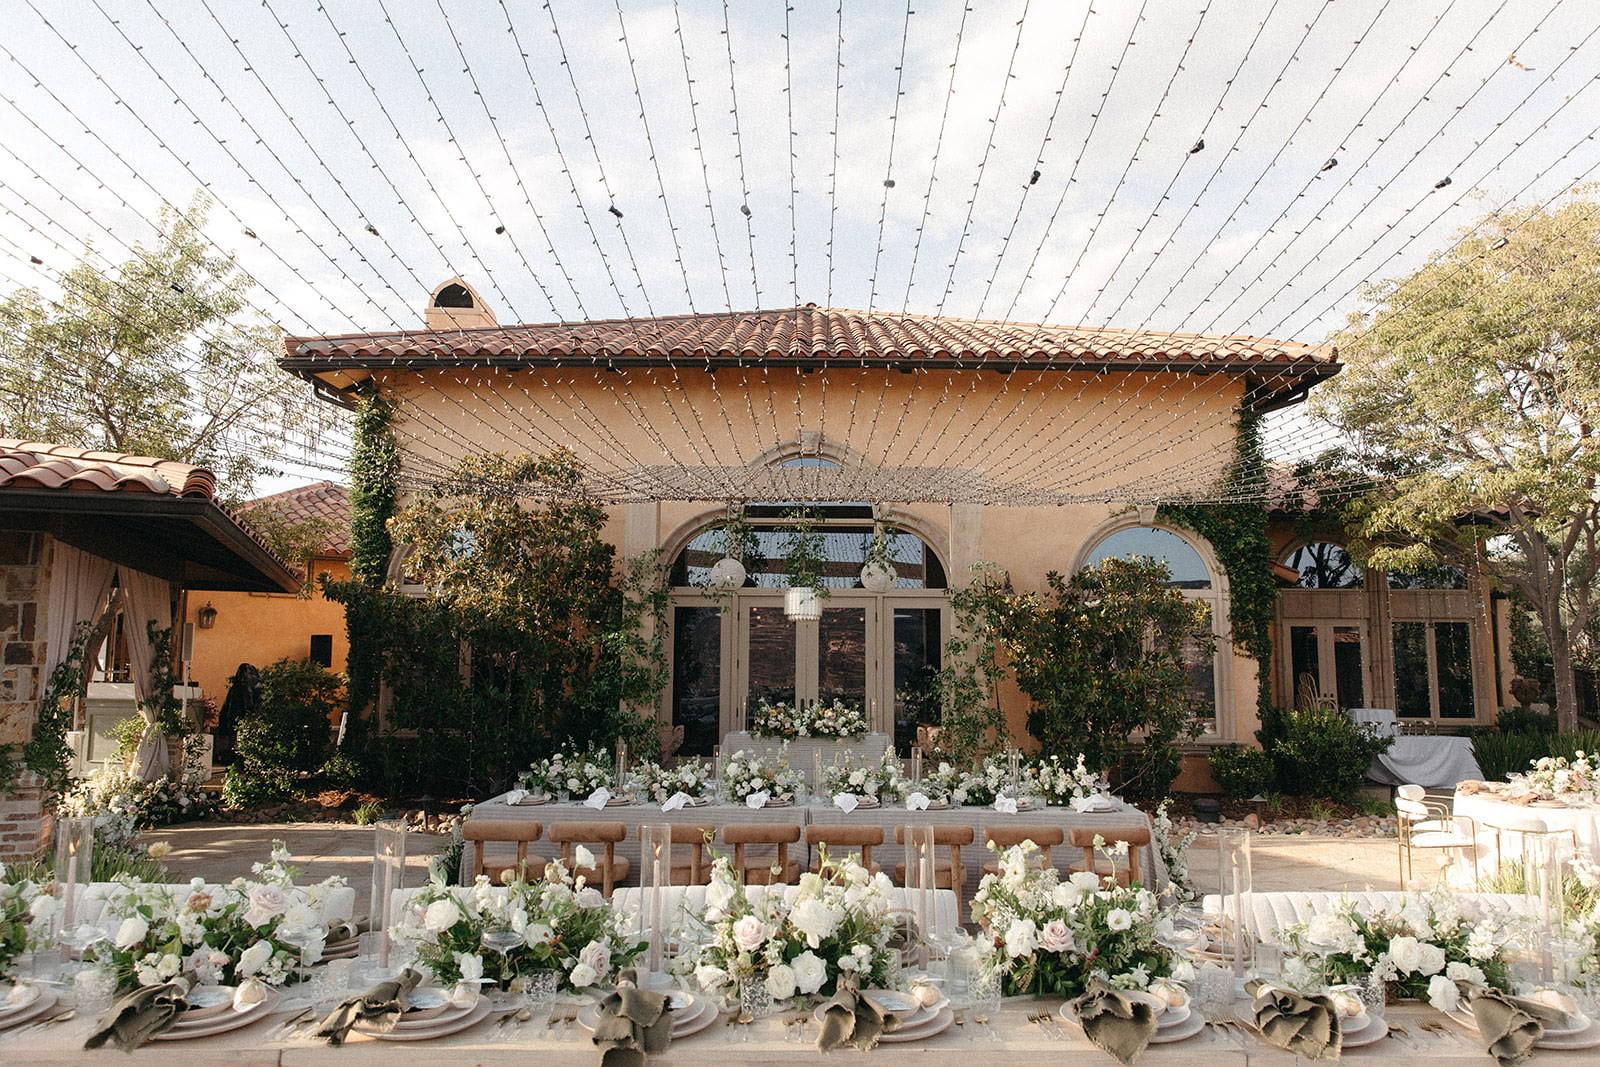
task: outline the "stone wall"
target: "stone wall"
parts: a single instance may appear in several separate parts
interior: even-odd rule
[[[45,633],[44,616],[48,585],[48,535],[28,532],[0,531],[0,746],[21,746],[30,736],[44,682]],[[43,792],[39,776],[24,771],[12,796],[0,798],[0,862],[33,855],[48,835],[49,825],[42,809]]]

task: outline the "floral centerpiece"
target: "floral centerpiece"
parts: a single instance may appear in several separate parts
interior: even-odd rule
[[[557,972],[563,989],[578,991],[598,984],[630,964],[645,946],[626,937],[623,918],[610,908],[600,892],[576,878],[558,861],[547,864],[543,879],[532,882],[517,880],[499,889],[481,874],[471,887],[452,887],[437,877],[411,898],[405,915],[390,929],[396,945],[432,973],[441,984],[488,979],[506,987],[516,977],[542,972]],[[486,952],[481,942],[486,926],[503,924],[521,936],[521,942],[502,955]],[[592,866],[595,858],[580,846],[575,853],[575,864]]]
[[[796,706],[785,702],[770,704],[764,700],[760,701],[749,724],[752,736],[788,739],[811,738],[832,739],[858,739],[865,736],[869,729],[867,718],[861,708],[835,698],[828,703]]]
[[[858,763],[848,756],[823,771],[822,788],[830,795],[845,793],[888,801],[902,798],[911,787],[910,779],[904,774],[900,759],[891,748],[885,750],[879,760]]]
[[[890,945],[897,931],[889,906],[890,880],[883,874],[872,875],[853,858],[837,862],[824,854],[819,872],[802,875],[797,886],[773,887],[754,901],[726,857],[718,857],[713,864],[704,913],[689,916],[699,926],[697,942],[674,961],[674,970],[709,991],[733,992],[741,982],[762,981],[773,999],[833,996],[842,980],[866,989],[887,985],[898,950]]]
[[[633,772],[634,780],[643,793],[659,802],[665,801],[679,791],[694,799],[710,797],[712,789],[712,776],[709,768],[695,761],[688,761],[670,769],[653,762],[644,762],[637,765]]]
[[[326,894],[347,884],[336,876],[304,889],[292,885],[298,870],[287,865],[289,855],[281,842],[275,842],[271,862],[253,864],[254,879],[238,878],[223,886],[209,886],[200,878],[185,886],[153,884],[122,876],[105,890],[106,916],[119,920],[111,940],[92,947],[85,956],[110,968],[120,992],[165,981],[183,972],[194,972],[202,983],[234,984],[249,976],[272,986],[292,981],[302,950],[284,937],[321,928]],[[313,963],[321,954],[320,939],[304,945],[305,960]]]
[[[723,794],[731,802],[743,804],[750,795],[760,792],[766,793],[769,801],[792,802],[801,783],[801,777],[790,768],[782,757],[773,761],[739,750],[725,760],[721,773]]]
[[[47,885],[25,878],[9,879],[4,865],[0,865],[0,979],[9,979],[19,957],[29,951],[49,944],[51,920],[55,913],[55,901]]]
[[[1109,788],[1101,776],[1087,769],[1083,755],[1079,754],[1073,766],[1063,762],[1058,755],[1043,759],[1028,768],[1026,777],[1033,785],[1032,789],[1050,804],[1071,806],[1081,811],[1092,798],[1108,794]]]
[[[1183,966],[1157,938],[1170,930],[1170,917],[1160,908],[1155,894],[1140,886],[1103,888],[1101,877],[1091,872],[1078,872],[1063,881],[1054,867],[1038,865],[1033,856],[1037,846],[1028,841],[1000,852],[999,873],[985,875],[972,902],[972,914],[992,939],[991,962],[1002,976],[1005,994],[1072,997],[1083,993],[1095,977],[1115,989],[1143,990]]]
[[[1455,898],[1446,890],[1425,895],[1409,894],[1400,908],[1363,915],[1352,900],[1342,900],[1336,907],[1306,923],[1283,927],[1278,934],[1290,956],[1285,965],[1284,979],[1299,988],[1310,989],[1345,983],[1363,984],[1374,978],[1387,984],[1390,998],[1428,999],[1443,1011],[1451,1010],[1458,1004],[1456,981],[1469,981],[1503,991],[1512,989],[1506,949],[1517,933],[1514,923],[1488,919],[1474,923],[1464,919]]]
[[[530,791],[554,794],[565,792],[575,797],[588,796],[601,787],[611,788],[615,782],[615,772],[611,755],[597,750],[580,751],[564,746],[545,760],[535,762],[519,778],[519,787]]]
[[[931,802],[962,803],[953,799],[962,777],[962,772],[947,762],[941,761],[934,770],[924,770],[920,782],[913,784],[908,783],[908,791],[917,791],[928,797]]]
[[[997,753],[988,757],[975,767],[962,773],[951,795],[952,802],[958,805],[988,805],[1011,786],[1008,760]],[[1034,767],[1023,763],[1019,768],[1018,788],[1023,796],[1038,792]]]
[[[1590,797],[1600,797],[1600,767],[1595,759],[1579,750],[1571,760],[1561,756],[1543,757],[1533,761],[1528,772],[1508,776],[1512,791],[1537,794],[1548,797],[1579,795]]]

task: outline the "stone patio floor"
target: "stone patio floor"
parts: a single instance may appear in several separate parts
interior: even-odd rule
[[[329,823],[242,825],[198,824],[167,828],[145,834],[146,842],[170,842],[173,851],[164,859],[176,880],[199,877],[219,883],[249,872],[250,863],[266,860],[274,839],[284,840],[305,882],[336,874],[346,877],[360,892],[370,883],[372,830],[368,827]],[[1256,836],[1253,847],[1254,888],[1258,891],[1293,890],[1308,891],[1377,890],[1398,889],[1397,842],[1392,838],[1350,838],[1265,834]],[[1197,844],[1190,852],[1191,877],[1201,891],[1216,891],[1216,853]],[[442,849],[446,839],[443,835],[414,834],[410,842],[410,865],[421,874],[429,856]]]

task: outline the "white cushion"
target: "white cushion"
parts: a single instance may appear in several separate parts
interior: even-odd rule
[[[1475,844],[1474,838],[1451,830],[1435,830],[1426,832],[1413,834],[1410,840],[1411,847],[1420,848],[1470,847]]]

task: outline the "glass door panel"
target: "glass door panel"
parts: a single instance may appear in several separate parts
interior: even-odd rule
[[[1431,718],[1432,706],[1427,633],[1427,624],[1415,621],[1397,621],[1393,624],[1394,642],[1394,662],[1397,718]]]
[[[1320,649],[1317,626],[1297,625],[1290,627],[1291,701],[1296,707],[1303,703],[1303,697],[1314,699],[1321,695]]]
[[[1440,718],[1472,718],[1475,714],[1475,705],[1469,630],[1467,622],[1437,622],[1433,624],[1439,712]]]
[[[1342,709],[1365,707],[1362,637],[1360,628],[1352,626],[1334,626],[1332,630],[1332,646],[1337,702]]]
[[[682,755],[709,755],[721,739],[720,705],[721,689],[721,614],[718,608],[707,606],[681,606],[674,609],[673,651],[672,724],[685,730],[678,752]]]
[[[893,613],[893,733],[896,750],[905,756],[916,742],[916,730],[919,725],[939,725],[940,713],[936,685],[936,676],[941,666],[942,638],[942,611],[936,608],[894,608]]]
[[[867,652],[867,612],[865,607],[825,607],[817,626],[817,677],[815,691],[818,699],[824,702],[836,699],[867,710],[866,691],[868,669]]]
[[[796,699],[796,625],[785,616],[782,606],[752,606],[747,609],[745,631],[748,685],[746,697],[749,709],[753,709],[759,701],[765,700],[769,703],[792,702]]]

